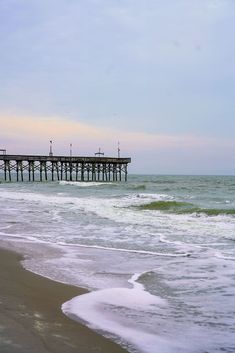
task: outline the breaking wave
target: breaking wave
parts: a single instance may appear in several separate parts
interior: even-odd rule
[[[170,201],[156,201],[146,204],[135,206],[136,207],[141,210],[151,210],[162,211],[179,214],[204,214],[208,216],[231,215],[229,216],[234,215],[235,217],[235,209],[230,209],[204,208],[198,207],[191,203],[184,202]]]

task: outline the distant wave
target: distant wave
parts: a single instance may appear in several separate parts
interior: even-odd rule
[[[81,187],[95,187],[105,185],[110,185],[110,183],[106,182],[91,182],[93,181],[88,182],[72,181],[59,181],[60,186],[61,185],[65,185]],[[111,184],[112,186],[115,184]]]
[[[170,201],[155,201],[150,203],[136,206],[134,206],[141,210],[153,210],[173,213],[178,214],[204,214],[208,216],[229,215],[235,215],[235,209],[228,209],[202,208],[198,207],[191,203],[184,202]]]
[[[146,189],[146,185],[142,184],[138,185],[134,184],[130,185],[128,185],[127,189],[132,190],[145,190]]]
[[[176,184],[179,182],[176,180],[158,180],[144,179],[143,182],[145,183],[160,184]]]

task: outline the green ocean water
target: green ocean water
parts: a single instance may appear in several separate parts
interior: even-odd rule
[[[234,328],[235,324],[234,306],[235,288],[235,176],[174,176],[152,175],[129,175],[127,183],[87,183],[63,181],[58,182],[14,183],[0,183],[0,234],[1,238],[13,242],[15,246],[25,244],[35,250],[35,257],[26,261],[25,266],[33,271],[54,279],[88,288],[94,292],[93,302],[95,307],[90,311],[86,299],[81,306],[87,316],[83,319],[134,352],[149,353],[208,353],[235,352]],[[38,251],[40,243],[50,246],[50,251],[43,253],[38,262]],[[60,256],[56,252],[51,260],[51,248],[60,249]],[[70,308],[72,314],[79,318],[79,310]],[[109,303],[112,297],[119,304]]]

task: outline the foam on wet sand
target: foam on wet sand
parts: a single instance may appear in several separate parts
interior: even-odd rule
[[[1,319],[0,326],[1,337],[0,342],[0,349],[1,353],[75,353],[90,353],[94,352],[113,353],[124,353],[127,351],[114,343],[92,331],[88,328],[66,317],[61,310],[61,304],[75,296],[86,293],[86,290],[80,288],[59,283],[34,274],[24,269],[20,263],[22,256],[13,252],[4,249],[0,249],[0,281],[1,285],[0,296],[0,315]]]

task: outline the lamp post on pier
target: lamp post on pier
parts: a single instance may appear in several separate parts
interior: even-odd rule
[[[52,147],[52,140],[50,140],[50,149],[49,156],[53,156]]]
[[[118,158],[120,158],[120,142],[118,140]]]

